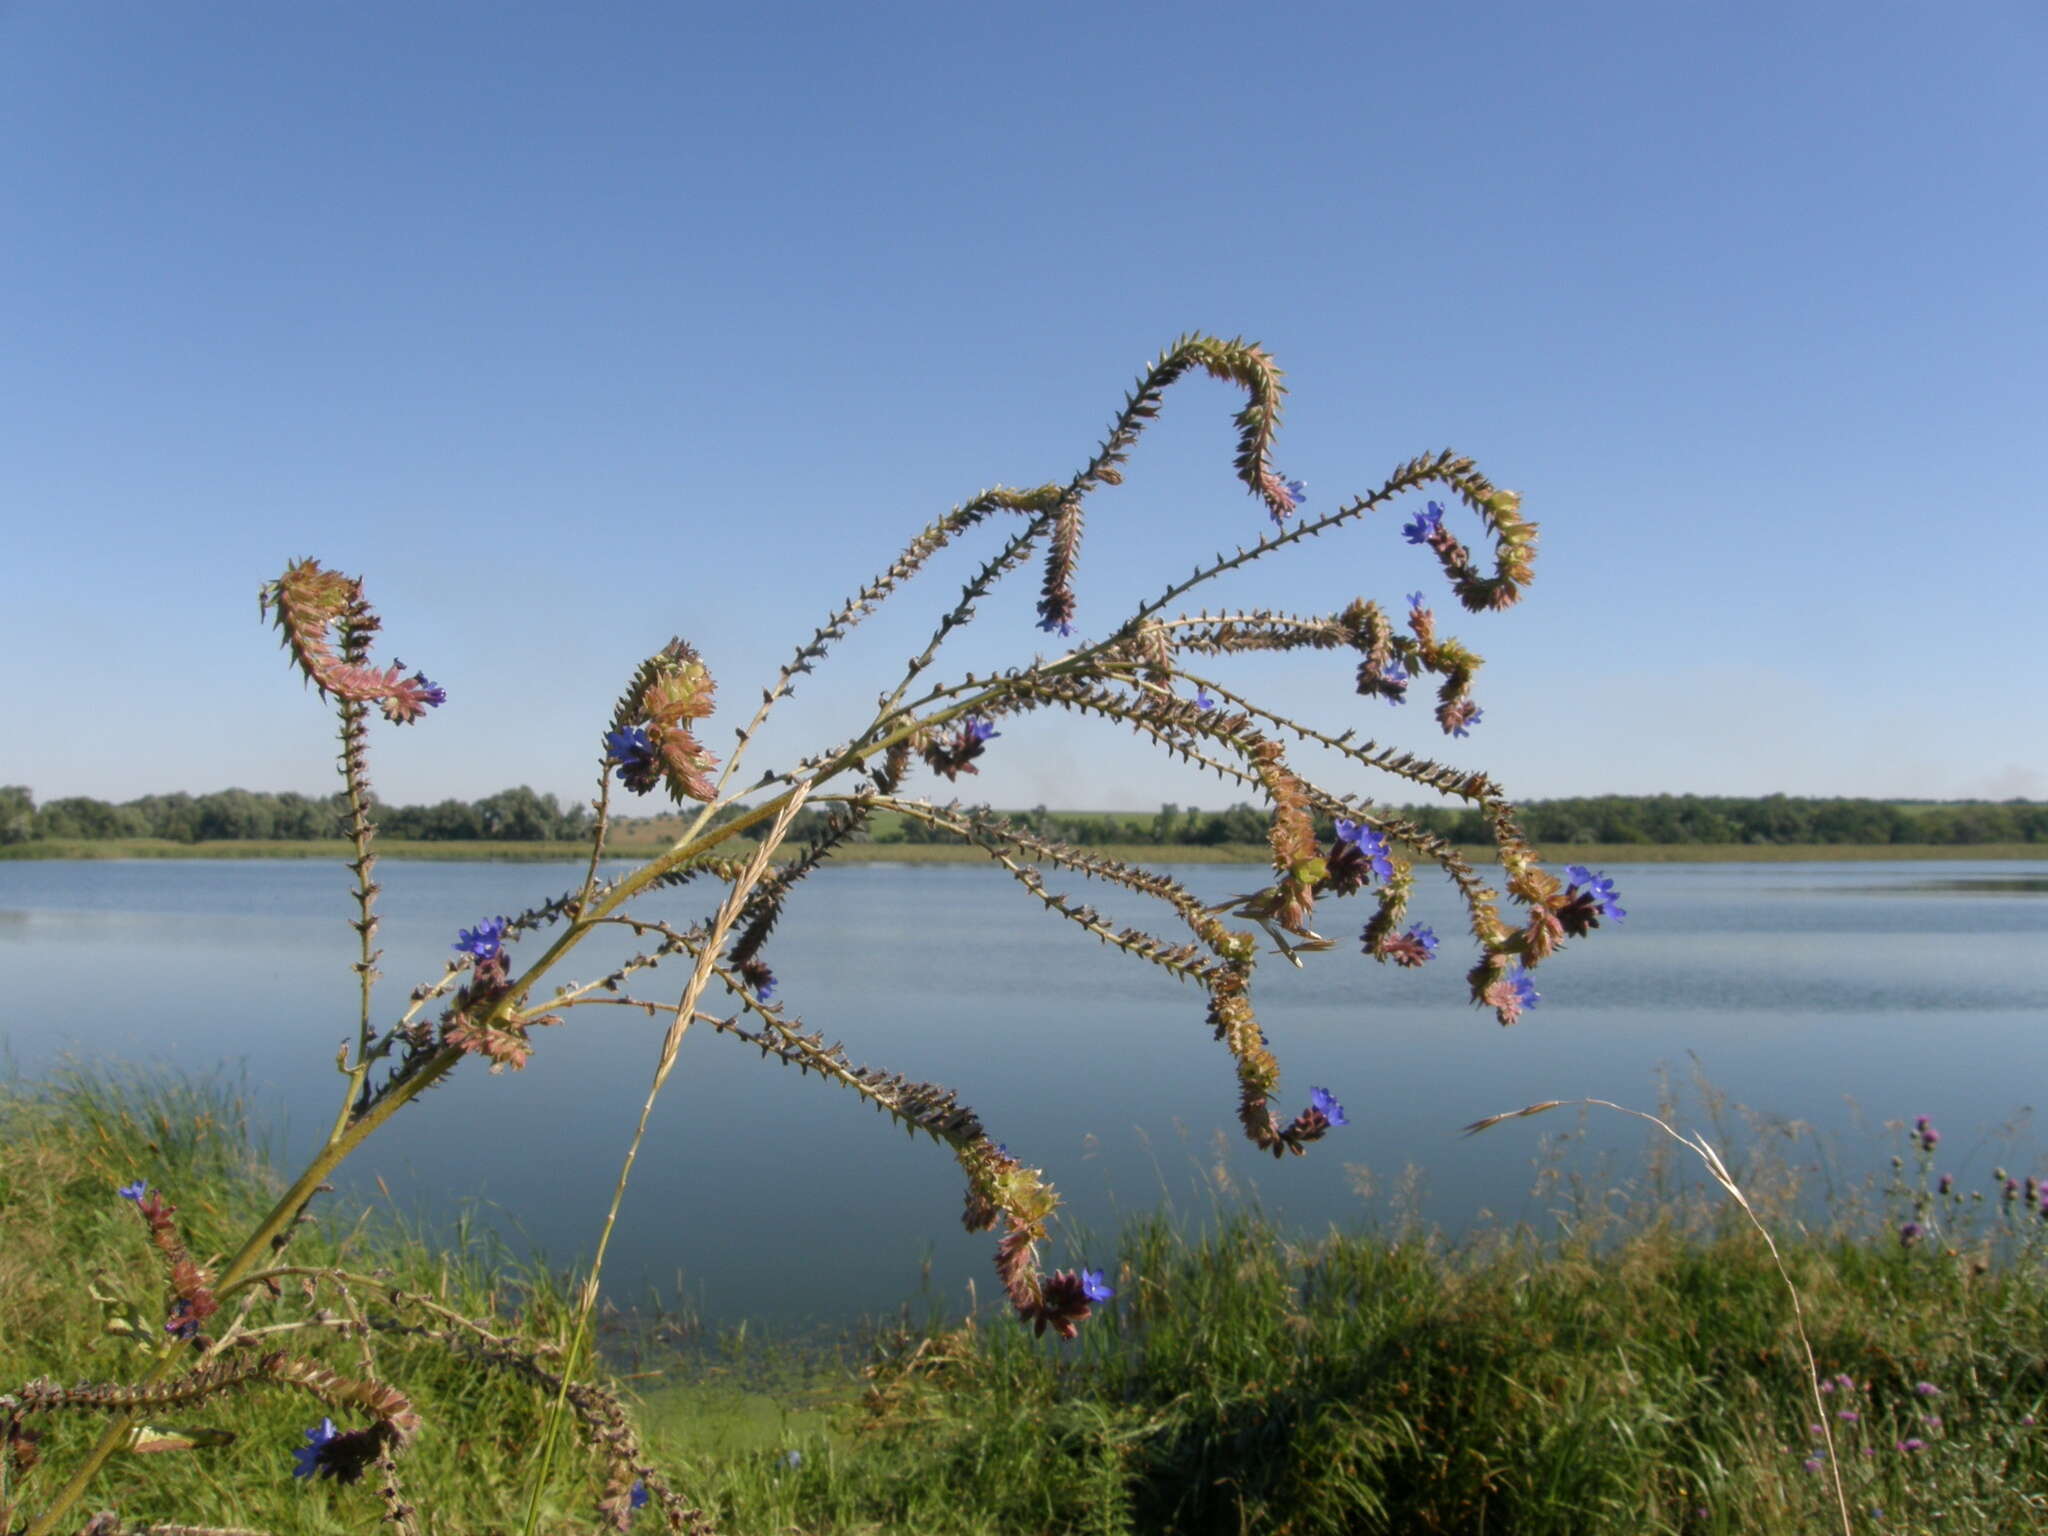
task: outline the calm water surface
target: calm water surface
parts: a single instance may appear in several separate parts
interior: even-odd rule
[[[1013,1152],[1045,1168],[1102,1249],[1122,1215],[1172,1199],[1184,1210],[1206,1210],[1215,1167],[1288,1221],[1314,1227],[1364,1214],[1355,1179],[1362,1165],[1385,1187],[1408,1164],[1423,1170],[1429,1217],[1455,1230],[1485,1211],[1541,1219],[1527,1164],[1542,1130],[1570,1127],[1560,1116],[1461,1140],[1461,1124],[1532,1100],[1592,1095],[1653,1108],[1660,1068],[1693,1071],[1752,1111],[1814,1125],[1856,1175],[1894,1150],[1879,1123],[1926,1113],[1944,1128],[1943,1165],[1976,1180],[1996,1161],[2039,1167],[2040,1139],[1985,1146],[1981,1140],[2033,1101],[2048,1065],[2048,863],[1615,865],[1629,921],[1576,944],[1540,971],[1544,1004],[1507,1032],[1462,1001],[1461,921],[1447,892],[1422,891],[1414,912],[1447,937],[1438,964],[1413,973],[1339,953],[1261,965],[1258,998],[1292,1110],[1319,1083],[1346,1103],[1352,1123],[1306,1157],[1274,1164],[1234,1136],[1230,1061],[1203,1024],[1203,996],[1047,917],[1000,872],[968,866],[850,866],[815,879],[793,900],[769,952],[788,1006],[864,1062],[953,1086]],[[24,1078],[69,1058],[239,1073],[287,1157],[303,1157],[339,1102],[334,1050],[354,1030],[346,874],[316,862],[0,862],[0,1047]],[[607,1267],[616,1296],[678,1286],[708,1318],[836,1319],[891,1308],[916,1289],[926,1259],[941,1295],[991,1287],[989,1239],[959,1233],[960,1183],[949,1156],[906,1137],[848,1094],[769,1063],[729,1037],[693,1031],[651,1126]],[[347,1188],[373,1192],[380,1177],[406,1212],[438,1221],[476,1200],[489,1224],[564,1264],[589,1253],[647,1082],[662,1024],[626,1009],[593,1008],[538,1036],[534,1063],[523,1073],[465,1070],[399,1116],[343,1170]],[[381,1021],[395,1016],[412,981],[438,974],[457,928],[571,888],[579,868],[385,862]],[[1191,866],[1175,873],[1214,899],[1260,883],[1250,868]],[[710,898],[676,891],[661,902],[678,919],[702,917]],[[1634,1126],[1592,1124],[1593,1146],[1635,1147]],[[1141,905],[1088,891],[1116,920],[1151,920]],[[1367,907],[1352,902],[1324,931],[1356,932]],[[591,952],[569,974],[600,975],[610,954]]]

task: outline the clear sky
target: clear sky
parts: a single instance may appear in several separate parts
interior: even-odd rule
[[[1473,738],[1447,743],[1424,711],[1355,698],[1340,655],[1244,671],[1313,718],[1490,770],[1521,797],[1618,791],[2048,797],[2042,458],[2048,447],[2048,12],[2035,0],[1953,4],[1245,5],[92,4],[0,2],[0,694],[0,780],[58,795],[332,787],[329,724],[257,623],[256,587],[304,554],[366,576],[392,648],[450,692],[428,723],[380,736],[379,791],[395,801],[477,796],[514,783],[587,796],[608,706],[637,659],[677,632],[704,651],[728,700],[706,739],[720,747],[793,642],[928,519],[987,485],[1065,479],[1085,459],[1142,363],[1186,329],[1261,339],[1294,389],[1277,459],[1323,509],[1446,443],[1474,455],[1545,529],[1535,584],[1520,608],[1451,626],[1488,659]],[[1201,380],[1177,387],[1123,487],[1094,500],[1080,574],[1080,633],[1096,635],[1207,552],[1257,536],[1264,515],[1229,477],[1231,393]],[[963,793],[1001,805],[1224,804],[1234,791],[1156,767],[1115,730],[1057,719],[1012,725]],[[838,737],[990,545],[942,563],[811,682],[755,767]],[[1405,511],[1258,567],[1220,597],[1308,611],[1441,582],[1396,528]],[[961,664],[1021,662],[1037,647],[1031,572],[983,612]]]

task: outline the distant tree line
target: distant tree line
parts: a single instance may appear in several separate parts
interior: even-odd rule
[[[1864,844],[1957,845],[2007,842],[2048,844],[2048,802],[1908,802],[1790,797],[1614,796],[1527,801],[1517,810],[1521,827],[1536,844]],[[232,789],[205,795],[155,795],[117,804],[85,797],[62,798],[38,807],[26,786],[0,787],[0,844],[42,839],[158,838],[184,842],[254,839],[326,839],[341,836],[341,798]],[[377,806],[378,823],[386,837],[432,841],[574,841],[588,835],[590,811],[521,786],[472,802],[450,799],[431,805]],[[1078,845],[1238,845],[1263,843],[1269,819],[1249,803],[1214,812],[1167,803],[1155,813],[1012,811],[1009,819],[1040,834]],[[1444,806],[1398,807],[1395,813],[1430,832],[1464,844],[1489,841],[1486,825],[1477,811]],[[907,818],[874,834],[879,843],[949,842],[958,840]],[[796,818],[794,834],[805,837],[823,825],[824,813],[807,809]]]
[[[1889,844],[1936,845],[2048,842],[2048,803],[2023,801],[1906,803],[1861,799],[1787,797],[1615,796],[1530,801],[1518,806],[1518,823],[1535,844]],[[1222,845],[1264,842],[1269,819],[1248,803],[1213,812],[1168,803],[1150,817],[1123,813],[1055,813],[1044,808],[1008,813],[1011,820],[1044,835],[1076,844]],[[1484,818],[1476,811],[1447,806],[1398,807],[1396,814],[1428,831],[1460,843],[1482,843],[1491,840]],[[900,828],[879,832],[877,842],[953,841],[907,820]]]
[[[196,796],[184,793],[146,796],[118,804],[86,797],[68,797],[37,806],[26,786],[0,787],[0,843],[64,839],[155,838],[187,843],[220,840],[315,840],[342,837],[343,798],[232,789]],[[449,799],[430,805],[376,805],[377,822],[386,837],[425,840],[492,840],[534,842],[581,839],[589,829],[589,810],[580,804],[564,808],[555,797],[521,785],[472,802]]]

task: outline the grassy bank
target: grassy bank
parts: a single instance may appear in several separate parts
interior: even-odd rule
[[[1986,843],[1982,844],[1557,844],[1541,849],[1549,863],[1614,864],[1724,862],[1852,862],[1918,860],[2048,860],[2048,843]],[[0,845],[0,859],[348,859],[354,855],[344,841],[233,840],[186,843],[160,839],[56,839]],[[376,844],[380,858],[465,862],[572,863],[587,856],[586,844],[482,841],[416,841],[383,838]],[[1264,864],[1271,858],[1264,844],[1198,845],[1111,844],[1090,850],[1116,858],[1148,864]],[[965,845],[867,843],[844,846],[833,855],[837,863],[987,863],[987,854]],[[607,843],[607,857],[638,859],[665,850],[666,842],[617,840]],[[1483,867],[1494,859],[1491,844],[1462,847],[1466,858]],[[750,850],[751,845],[735,840],[722,851],[736,854]]]
[[[612,1357],[641,1395],[633,1414],[653,1460],[728,1533],[1286,1532],[1784,1533],[1835,1529],[1815,1409],[1785,1287],[1757,1238],[1717,1201],[1691,1201],[1655,1155],[1638,1190],[1566,1194],[1565,1239],[1505,1229],[1454,1246],[1407,1227],[1291,1239],[1241,1211],[1190,1237],[1155,1218],[1129,1228],[1108,1277],[1119,1294],[1072,1345],[1032,1339],[998,1316],[889,1331],[848,1365],[731,1350]],[[1780,1237],[1803,1303],[1859,1531],[2021,1532],[2048,1529],[2048,1296],[2041,1217],[2015,1200],[1922,1196],[1923,1239],[1903,1246],[1896,1225],[1935,1169],[1908,1164],[1892,1189],[1845,1200],[1827,1230],[1792,1220],[1793,1175],[1759,1167],[1744,1179]],[[31,1378],[118,1379],[129,1364],[86,1285],[144,1301],[160,1294],[140,1223],[113,1186],[143,1175],[170,1194],[201,1255],[217,1250],[267,1192],[233,1106],[217,1094],[76,1084],[0,1100],[0,1392]],[[274,1392],[221,1399],[177,1420],[235,1431],[233,1445],[118,1460],[91,1501],[127,1516],[311,1533],[370,1528],[380,1507],[370,1488],[294,1483],[290,1454],[319,1408]],[[524,1469],[544,1404],[535,1386],[423,1338],[378,1336],[376,1367],[415,1398],[427,1426],[404,1462],[408,1491],[442,1533],[517,1530]],[[331,1309],[380,1314],[387,1289],[417,1289],[535,1345],[561,1328],[564,1287],[519,1267],[478,1263],[329,1211],[293,1254],[381,1276]],[[573,1456],[549,1491],[544,1531],[592,1530],[593,1464]],[[94,1427],[86,1414],[44,1419],[46,1465],[62,1468]],[[360,1344],[329,1327],[277,1341],[360,1371]]]

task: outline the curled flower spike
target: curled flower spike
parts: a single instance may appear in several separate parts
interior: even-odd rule
[[[502,941],[508,922],[501,916],[480,922],[474,929],[460,929],[458,940],[452,947],[456,951],[467,954],[479,961],[489,961],[502,953]]]
[[[643,794],[650,792],[660,780],[660,771],[648,733],[644,727],[637,726],[608,732],[605,738],[607,758],[614,766],[618,778],[632,793]]]
[[[1343,1126],[1349,1123],[1341,1105],[1326,1088],[1312,1086],[1310,1092],[1312,1108],[1323,1116],[1331,1127]]]
[[[320,1423],[304,1433],[309,1444],[294,1451],[296,1462],[292,1476],[299,1479],[311,1479],[323,1470],[322,1453],[327,1444],[338,1436],[331,1418],[323,1417]]]
[[[130,1184],[118,1187],[116,1192],[119,1197],[139,1203],[145,1198],[148,1188],[147,1182],[139,1179]]]
[[[1411,521],[1403,526],[1402,533],[1407,542],[1417,545],[1427,544],[1431,537],[1442,530],[1443,508],[1436,502],[1430,500],[1425,511],[1416,515]]]

